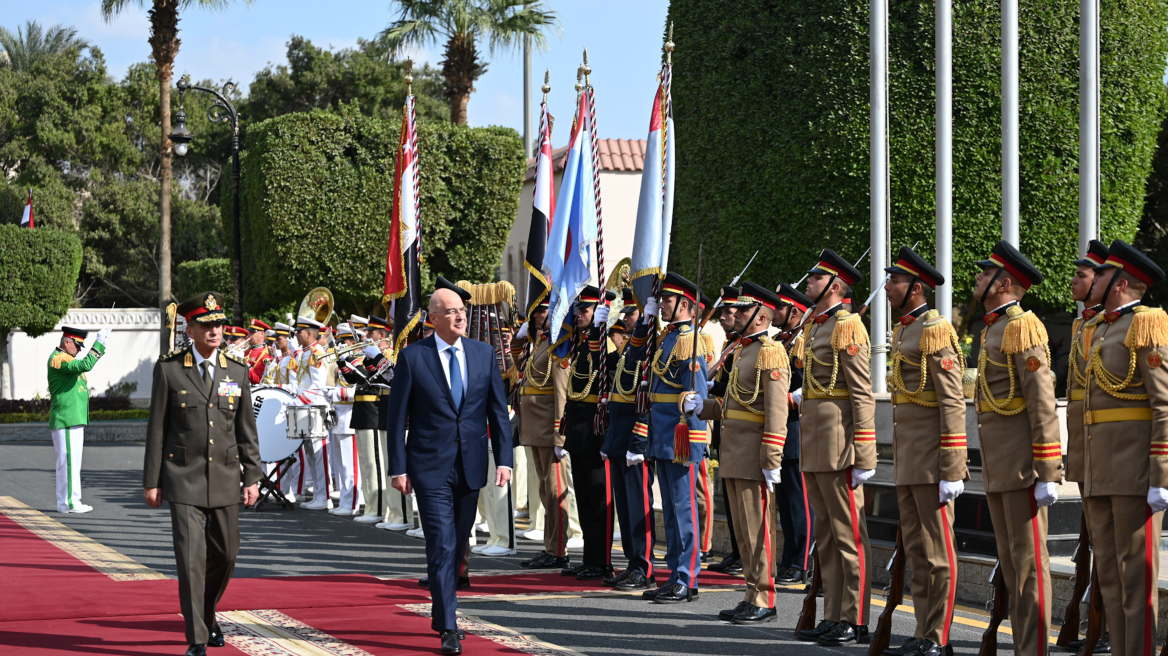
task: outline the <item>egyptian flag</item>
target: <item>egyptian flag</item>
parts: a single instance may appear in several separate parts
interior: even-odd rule
[[[536,156],[536,169],[531,218],[524,265],[529,272],[526,305],[527,316],[530,317],[536,306],[545,301],[549,293],[548,279],[543,272],[544,256],[550,228],[550,223],[555,211],[554,175],[553,170],[551,136],[554,119],[548,112],[546,102],[541,104],[539,151]]]
[[[403,110],[402,125],[394,173],[394,191],[383,300],[394,321],[394,353],[399,353],[408,335],[418,322],[421,301],[419,212],[418,160],[415,103],[414,95],[409,95]]]
[[[23,209],[21,224],[22,227],[27,227],[34,230],[35,226],[32,202],[32,190],[30,187],[27,201]]]
[[[631,258],[632,287],[637,307],[642,307],[651,294],[655,280],[667,272],[668,256],[672,219],[675,167],[675,132],[671,106],[671,63],[665,63],[662,68],[652,110],[649,133],[647,141]]]

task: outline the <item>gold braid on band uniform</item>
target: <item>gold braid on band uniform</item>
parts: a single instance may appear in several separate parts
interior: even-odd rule
[[[739,377],[739,368],[735,367],[731,370],[726,389],[731,398],[748,411],[754,415],[761,416],[765,415],[765,410],[757,410],[751,406],[757,401],[761,388],[761,381],[762,369],[756,366],[755,387],[753,394],[749,399],[745,399],[741,398],[740,394],[746,392],[738,385]],[[739,345],[733,357],[737,360],[743,347]]]
[[[1086,389],[1087,383],[1087,374],[1080,372],[1078,364],[1078,356],[1085,356],[1081,359],[1087,360],[1087,366],[1090,367],[1090,359],[1083,353],[1081,341],[1082,331],[1077,334],[1073,336],[1071,351],[1069,356],[1070,368],[1073,378],[1082,389]]]
[[[547,369],[543,374],[543,381],[536,383],[534,374],[539,373],[535,370],[534,357],[529,357],[526,362],[524,376],[527,381],[529,381],[532,387],[541,388],[546,388],[551,376],[553,364],[549,347],[549,353]]]
[[[1145,401],[1150,399],[1149,393],[1139,394],[1123,393],[1122,390],[1131,387],[1138,387],[1144,384],[1142,380],[1133,384],[1132,380],[1137,369],[1137,349],[1133,347],[1129,348],[1130,353],[1129,368],[1126,377],[1122,380],[1109,372],[1103,364],[1101,358],[1101,344],[1092,349],[1091,357],[1088,363],[1088,379],[1093,374],[1100,388],[1108,394],[1118,399],[1133,401]]]
[[[594,367],[594,361],[589,352],[588,363],[588,371],[587,375],[582,375],[577,372],[577,357],[572,357],[570,368],[570,379],[587,379],[587,383],[583,391],[577,394],[571,391],[572,387],[570,382],[568,388],[567,399],[575,401],[582,401],[588,396],[597,374]]]
[[[623,397],[631,397],[635,395],[637,387],[637,378],[638,363],[634,365],[634,369],[630,370],[625,368],[626,357],[626,353],[623,351],[616,365],[616,374],[613,382],[614,388],[617,394]],[[627,390],[622,387],[620,381],[622,377],[626,373],[632,376],[633,384],[632,389]]]
[[[910,402],[928,408],[938,408],[941,403],[925,401],[917,398],[925,389],[927,378],[927,356],[923,353],[919,364],[913,362],[903,355],[898,349],[893,355],[892,371],[894,384],[897,392],[904,394]],[[902,361],[912,367],[919,367],[921,376],[920,384],[917,390],[913,391],[908,390],[903,380],[901,368]]]
[[[835,389],[839,368],[838,350],[832,347],[833,360],[830,364],[820,360],[814,355],[813,348],[818,331],[808,342],[804,350],[805,360],[809,355],[811,362],[825,367],[830,366],[832,372],[829,386],[825,387],[816,379],[813,373],[813,367],[805,367],[804,372],[805,377],[811,389],[818,394],[828,397],[848,398],[849,394],[848,390]]]
[[[1012,410],[1003,409],[1009,406],[1015,397],[1017,389],[1016,369],[1012,355],[1007,355],[1007,361],[1003,364],[989,359],[988,350],[985,346],[988,327],[982,329],[981,340],[982,346],[978,360],[978,372],[979,386],[986,400],[986,405],[994,412],[1002,416],[1013,416],[1019,414],[1026,409],[1025,399],[1020,407]],[[1009,392],[1005,401],[999,402],[990,391],[988,381],[985,374],[987,364],[1007,368],[1009,374],[1010,386]],[[1051,360],[1051,355],[1048,342],[1045,346],[1048,364]]]
[[[663,349],[658,348],[654,355],[651,365],[653,374],[657,376],[659,381],[671,387],[680,389],[684,386],[680,383],[675,383],[669,380],[666,376],[674,362],[674,355],[672,351],[663,366],[659,365],[661,353]]]

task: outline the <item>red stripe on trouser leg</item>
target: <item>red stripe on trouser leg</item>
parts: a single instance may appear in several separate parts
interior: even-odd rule
[[[607,566],[611,567],[611,556],[613,540],[613,501],[611,475],[611,461],[606,459],[604,462],[605,478],[606,531],[606,545],[605,562]]]
[[[867,600],[864,592],[866,588],[866,559],[859,527],[859,521],[855,498],[855,493],[850,484],[852,468],[846,470],[845,485],[848,496],[849,510],[854,542],[857,549],[860,579],[859,587],[857,623],[862,622],[864,617],[864,605]]]
[[[713,501],[706,461],[703,461],[696,466],[700,469],[704,497],[706,501],[706,510],[705,519],[701,533],[700,548],[701,553],[711,551],[713,520]]]
[[[691,513],[692,525],[695,531],[698,529],[698,520],[697,511],[696,494],[694,484],[694,464],[689,464],[689,475],[691,482],[689,488],[691,495]],[[687,586],[692,589],[696,587],[697,574],[700,570],[699,559],[699,544],[694,544],[693,553],[690,566],[690,580]],[[699,540],[699,536],[694,536],[695,543]]]
[[[641,496],[644,508],[645,542],[646,548],[645,559],[647,564],[646,578],[652,578],[654,574],[654,567],[653,550],[651,505],[649,501],[649,495],[650,487],[648,479],[648,465],[643,461],[638,463],[641,470],[642,494]]]
[[[352,445],[352,461],[353,478],[352,501],[352,510],[356,511],[359,506],[358,500],[360,488],[357,441],[355,435],[350,438]]]
[[[943,504],[940,509],[944,534],[947,558],[949,565],[950,580],[945,615],[943,621],[942,637],[943,645],[949,644],[949,637],[952,619],[954,613],[957,576],[957,560],[953,545],[949,521],[947,517],[947,504]]]
[[[1159,531],[1155,531],[1154,514],[1151,507],[1147,506],[1144,528],[1145,532],[1145,553],[1144,560],[1145,574],[1144,578],[1145,586],[1145,596],[1144,600],[1145,608],[1144,635],[1144,655],[1151,656],[1154,652],[1155,638],[1154,634],[1156,617],[1153,606],[1157,592],[1157,582],[1154,577],[1154,563],[1152,559],[1156,544],[1154,540],[1159,539]]]
[[[800,476],[802,485],[803,499],[803,505],[805,513],[806,536],[805,543],[805,550],[802,570],[806,571],[809,567],[811,559],[810,553],[811,545],[813,541],[812,536],[813,531],[811,509],[807,496],[805,477],[801,471]]]
[[[566,551],[565,538],[568,528],[567,518],[563,510],[564,503],[563,502],[564,493],[562,485],[561,470],[561,463],[557,461],[553,465],[555,473],[557,494],[556,497],[556,515],[558,519],[557,532],[556,537],[558,541],[556,557],[561,557],[566,555]]]
[[[1033,484],[1029,490],[1031,515],[1030,520],[1032,527],[1035,566],[1038,594],[1038,620],[1039,624],[1037,634],[1038,656],[1044,656],[1044,644],[1046,640],[1048,629],[1044,624],[1045,610],[1045,593],[1042,574],[1043,570],[1041,551],[1042,543],[1038,523],[1038,509],[1035,496],[1035,487]]]
[[[768,601],[768,608],[775,608],[775,591],[773,581],[771,577],[773,552],[773,547],[771,541],[771,528],[769,520],[769,502],[768,489],[765,481],[760,484],[761,500],[763,521],[765,568],[762,574],[767,577],[768,583],[768,593],[767,597]]]

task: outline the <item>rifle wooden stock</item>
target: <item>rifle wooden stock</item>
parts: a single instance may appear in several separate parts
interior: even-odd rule
[[[1099,585],[1097,567],[1095,567],[1091,577],[1091,593],[1088,608],[1088,624],[1083,645],[1079,652],[1079,656],[1091,656],[1103,634],[1105,626],[1105,618],[1101,590]],[[1161,651],[1162,656],[1167,652]],[[1168,650],[1167,645],[1164,650]]]
[[[1009,593],[999,564],[995,568],[993,577],[994,591],[993,603],[990,616],[989,626],[983,634],[978,656],[995,656],[997,652],[997,635],[998,629],[1007,615],[1009,604]]]
[[[1081,520],[1081,527],[1078,545],[1075,554],[1075,571],[1073,592],[1064,613],[1064,620],[1056,641],[1057,646],[1066,647],[1071,642],[1077,640],[1079,636],[1080,612],[1080,605],[1091,577],[1091,551],[1085,515]]]
[[[881,614],[875,631],[872,635],[868,652],[868,656],[880,656],[890,645],[893,615],[897,607],[903,602],[904,584],[906,565],[906,556],[901,532],[898,527],[894,552],[889,568],[891,578],[885,607]]]
[[[817,602],[817,595],[822,583],[820,561],[817,548],[814,553],[814,569],[812,581],[807,588],[803,602],[803,606],[795,627],[795,633],[812,629],[816,625]]]

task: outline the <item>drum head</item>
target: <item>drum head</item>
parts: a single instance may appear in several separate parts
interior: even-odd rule
[[[256,421],[261,461],[266,462],[277,462],[292,455],[299,447],[301,443],[286,439],[286,420],[285,403],[294,400],[292,394],[276,387],[253,388],[253,404],[256,409]]]

